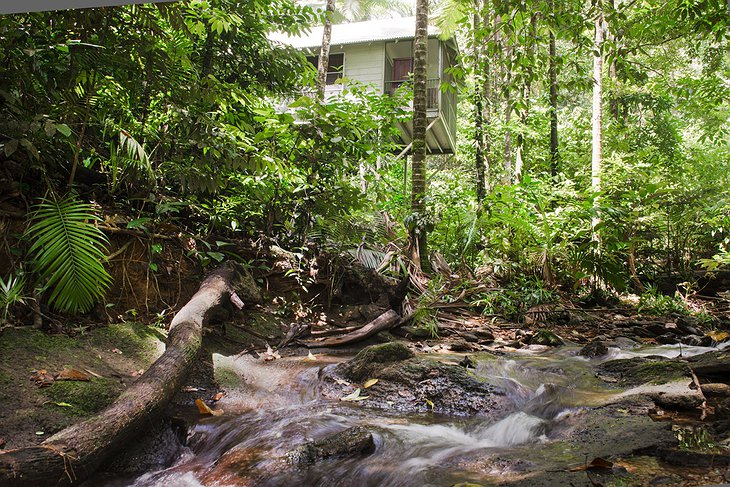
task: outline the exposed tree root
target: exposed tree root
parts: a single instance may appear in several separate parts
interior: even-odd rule
[[[401,322],[401,318],[395,311],[391,309],[382,314],[366,325],[356,330],[344,335],[319,341],[311,341],[303,343],[309,348],[322,347],[335,347],[357,342],[365,339],[381,331],[389,329]]]

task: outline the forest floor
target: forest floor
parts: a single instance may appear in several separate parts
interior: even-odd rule
[[[125,387],[134,382],[163,351],[166,332],[159,316],[153,314],[143,317],[132,310],[115,317],[112,324],[93,321],[56,327],[53,334],[27,326],[6,327],[0,331],[0,448],[9,449],[38,444],[50,435],[83,418],[91,416],[112,402]],[[708,308],[714,318],[709,322],[685,315],[642,316],[630,299],[607,306],[546,308],[536,310],[522,323],[465,312],[443,324],[438,338],[429,337],[422,329],[406,326],[379,333],[365,341],[339,349],[336,353],[352,356],[365,346],[403,340],[419,356],[494,354],[507,357],[519,351],[539,352],[565,345],[580,347],[589,343],[619,343],[623,340],[641,346],[684,342],[699,346],[714,345],[729,339],[730,321],[725,307]],[[295,297],[287,280],[279,276],[267,277],[269,291],[265,300],[233,315],[218,317],[206,328],[202,351],[186,384],[170,406],[168,416],[172,422],[185,428],[200,418],[194,401],[199,398],[213,408],[223,397],[235,395],[243,378],[214,363],[214,357],[246,357],[263,363],[285,357],[332,353],[311,343],[309,351],[294,337],[289,347],[277,349],[295,324],[305,324],[309,330],[344,329],[355,328],[371,321],[389,306],[381,301],[374,303],[363,295],[354,300],[360,304],[336,304],[328,307]],[[653,485],[665,479],[667,485],[701,485],[711,482],[730,481],[730,465],[678,468],[649,456],[626,459],[625,466],[633,462],[640,484]],[[134,449],[117,455],[115,472],[160,468],[170,461],[172,452],[156,463],[141,459],[147,454]],[[726,439],[728,430],[726,425],[713,430],[713,437],[706,442],[716,446]],[[688,414],[671,412],[668,406],[666,412],[659,408],[649,408],[651,414],[682,418]],[[184,282],[180,289],[193,289],[192,282]],[[145,447],[160,452],[159,442]],[[655,378],[646,376],[645,382],[650,384]],[[690,414],[696,422],[699,411]],[[714,423],[712,413],[707,424]]]

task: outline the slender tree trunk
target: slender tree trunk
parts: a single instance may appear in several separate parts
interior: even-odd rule
[[[511,85],[512,81],[511,70],[512,51],[509,45],[509,40],[505,38],[504,54],[505,52],[504,60],[505,72],[503,89],[505,93],[505,113],[504,120],[505,124],[504,143],[504,167],[505,173],[503,182],[508,185],[513,183],[512,151],[511,130],[510,126],[512,111],[512,104]]]
[[[474,101],[475,155],[476,177],[476,189],[477,201],[480,207],[484,199],[485,193],[485,168],[484,145],[484,128],[483,117],[484,113],[483,102],[483,83],[482,78],[479,74],[482,70],[482,61],[480,40],[477,37],[477,29],[481,26],[481,22],[479,14],[480,6],[480,1],[476,0],[472,26],[474,50],[474,70],[475,74],[474,78],[473,95]]]
[[[411,183],[411,210],[417,220],[411,227],[411,241],[414,246],[413,258],[416,265],[422,265],[427,263],[427,248],[426,229],[423,224],[426,216],[425,205],[426,183],[425,179],[427,111],[427,91],[426,87],[427,75],[427,63],[428,35],[427,31],[428,17],[428,0],[416,0],[416,28],[414,44],[413,81],[414,85],[413,116],[412,166]]]
[[[335,8],[335,0],[326,0],[325,20],[322,40],[318,63],[317,90],[319,99],[324,99],[326,87],[326,80],[329,64],[329,59],[332,24],[332,19]]]
[[[508,87],[506,90],[505,111],[505,123],[504,146],[504,167],[505,171],[504,180],[504,184],[510,185],[513,180],[513,171],[511,153],[512,148],[511,145],[511,130],[509,126],[511,119],[512,108],[511,91]],[[507,86],[511,81],[511,77],[508,73],[506,80]]]
[[[531,88],[530,82],[528,81],[523,85],[522,92],[522,101],[523,105],[520,111],[520,129],[517,135],[517,144],[515,160],[514,177],[516,183],[520,182],[524,166],[525,152],[525,143],[524,130],[526,126],[529,109],[529,99]]]
[[[521,101],[519,113],[520,125],[517,137],[517,146],[515,162],[515,182],[519,183],[521,179],[523,170],[526,150],[525,137],[525,132],[530,106],[531,82],[533,74],[532,67],[528,65],[522,68],[521,78],[522,80]],[[528,59],[536,59],[535,39],[537,38],[537,15],[533,14],[530,21],[529,35],[527,43],[524,48],[527,55]]]
[[[620,49],[618,39],[611,30],[607,29],[605,35],[611,42],[613,52],[608,69],[608,74],[611,81],[610,85],[609,106],[612,119],[616,121],[620,121],[619,104],[617,93],[617,67],[616,60]],[[611,4],[612,10],[615,6],[615,1],[611,0]]]
[[[214,42],[215,38],[215,34],[212,29],[210,25],[206,24],[206,38],[203,50],[201,73],[202,78],[206,78],[212,72],[213,52]]]
[[[554,33],[551,28],[549,35],[549,92],[550,104],[550,171],[552,176],[556,176],[558,171],[559,157],[558,132],[557,99],[557,72],[556,41]],[[549,6],[552,8],[552,1]]]
[[[476,188],[477,202],[481,205],[485,196],[485,168],[484,143],[483,106],[480,88],[475,80],[474,93],[475,154],[476,178]]]
[[[601,188],[602,154],[602,91],[603,59],[602,55],[603,41],[603,13],[599,2],[598,11],[595,22],[595,34],[593,54],[594,59],[593,78],[592,125],[592,153],[591,176],[591,188],[594,193],[598,193]],[[599,240],[595,229],[599,221],[598,217],[594,216],[592,222],[593,240]]]
[[[495,71],[492,68],[492,61],[485,48],[485,43],[481,43],[482,51],[482,64],[481,69],[483,78],[482,91],[483,115],[482,114],[484,150],[485,176],[485,194],[491,190],[491,170],[493,158],[491,143],[491,137],[489,131],[492,118],[492,112],[494,104],[492,99],[494,91],[492,85]],[[493,25],[491,11],[491,6],[488,0],[484,0],[482,13],[483,27],[487,33]]]

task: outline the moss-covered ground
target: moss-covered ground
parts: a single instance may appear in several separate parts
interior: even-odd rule
[[[0,438],[6,442],[6,449],[38,443],[59,430],[106,407],[155,360],[164,349],[164,334],[161,329],[134,323],[122,323],[87,330],[75,337],[64,335],[51,335],[32,328],[4,329],[0,334]],[[50,386],[40,387],[31,379],[35,371],[42,370],[53,376],[65,368],[77,370],[88,376],[90,381],[55,381]]]

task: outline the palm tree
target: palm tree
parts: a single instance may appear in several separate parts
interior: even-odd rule
[[[427,262],[427,243],[425,223],[425,205],[426,183],[425,175],[426,151],[427,106],[427,91],[426,87],[427,77],[428,33],[428,0],[416,0],[416,29],[414,42],[413,63],[413,132],[412,143],[411,208],[415,221],[411,227],[411,240],[413,248],[412,257],[414,265],[420,265]]]
[[[405,0],[337,0],[337,14],[347,21],[354,22],[368,20],[377,18],[406,17],[413,15],[411,3]]]

